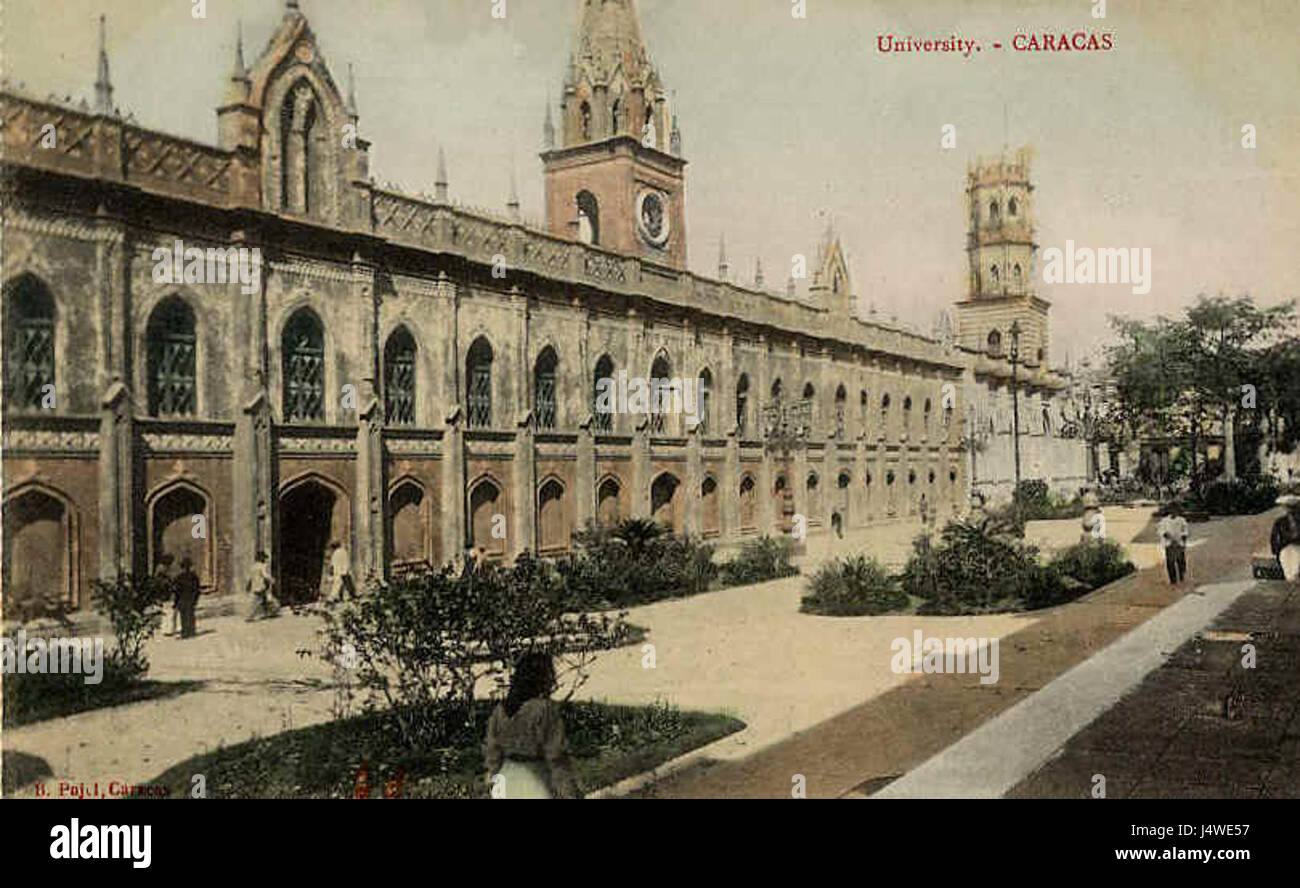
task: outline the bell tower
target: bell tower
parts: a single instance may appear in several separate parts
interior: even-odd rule
[[[633,0],[581,0],[576,49],[570,58],[563,88],[559,127],[554,126],[548,106],[545,127],[546,148],[541,155],[544,164],[546,225],[551,232],[624,253],[632,253],[677,269],[686,267],[684,160],[675,115],[670,113],[666,92],[644,46]]]
[[[966,192],[968,217],[968,288],[966,298],[957,303],[957,340],[963,347],[1001,357],[1009,353],[1011,326],[1018,320],[1021,332],[1020,357],[1028,365],[1046,365],[1050,358],[1049,303],[1037,294],[1035,226],[1032,210],[1033,185],[1030,180],[1031,150],[1022,147],[1012,155],[977,159],[968,169]]]

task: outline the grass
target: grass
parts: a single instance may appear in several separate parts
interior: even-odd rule
[[[11,675],[4,676],[3,727],[8,729],[94,710],[144,701],[170,698],[196,689],[203,683],[198,681],[178,681],[168,682],[147,680],[124,683],[108,681],[108,675],[100,685],[85,685],[81,676],[71,676],[71,683],[62,675]]]
[[[362,760],[368,764],[372,798],[382,798],[384,781],[394,778],[400,767],[406,774],[402,796],[420,798],[483,798],[487,796],[480,743],[493,704],[482,700],[475,706],[475,726],[461,725],[440,730],[442,738],[413,749],[400,741],[392,712],[372,713],[252,740],[194,757],[171,768],[149,782],[167,785],[170,798],[188,795],[193,774],[204,773],[210,798],[351,798]],[[689,751],[744,728],[744,723],[726,715],[682,711],[663,702],[647,706],[626,706],[577,701],[563,707],[572,760],[580,786],[586,793],[648,770]]]

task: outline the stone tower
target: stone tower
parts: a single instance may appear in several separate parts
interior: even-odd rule
[[[548,149],[543,154],[547,227],[552,231],[622,252],[635,253],[673,268],[686,267],[684,160],[678,156],[680,137],[661,82],[644,45],[633,0],[582,0],[575,52],[571,56],[563,87],[558,147],[550,144],[554,128],[548,129]]]
[[[967,205],[969,225],[967,246],[969,270],[967,298],[957,303],[957,342],[966,348],[999,356],[1009,355],[1012,323],[1020,322],[1020,357],[1028,365],[1045,365],[1050,358],[1049,303],[1037,294],[1036,250],[1029,149],[1023,147],[1010,157],[980,158],[968,168]]]

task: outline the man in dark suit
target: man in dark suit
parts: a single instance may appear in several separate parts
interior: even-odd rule
[[[193,637],[196,633],[195,611],[200,592],[200,581],[193,568],[192,559],[187,555],[181,559],[180,571],[175,580],[177,591],[177,605],[181,615],[182,629],[181,634],[183,638]]]

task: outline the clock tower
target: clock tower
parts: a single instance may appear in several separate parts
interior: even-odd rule
[[[679,132],[664,89],[643,43],[633,0],[582,0],[576,51],[571,56],[564,84],[558,135],[548,107],[545,132],[546,149],[541,156],[544,164],[546,225],[552,232],[680,269],[686,266],[684,169]]]

